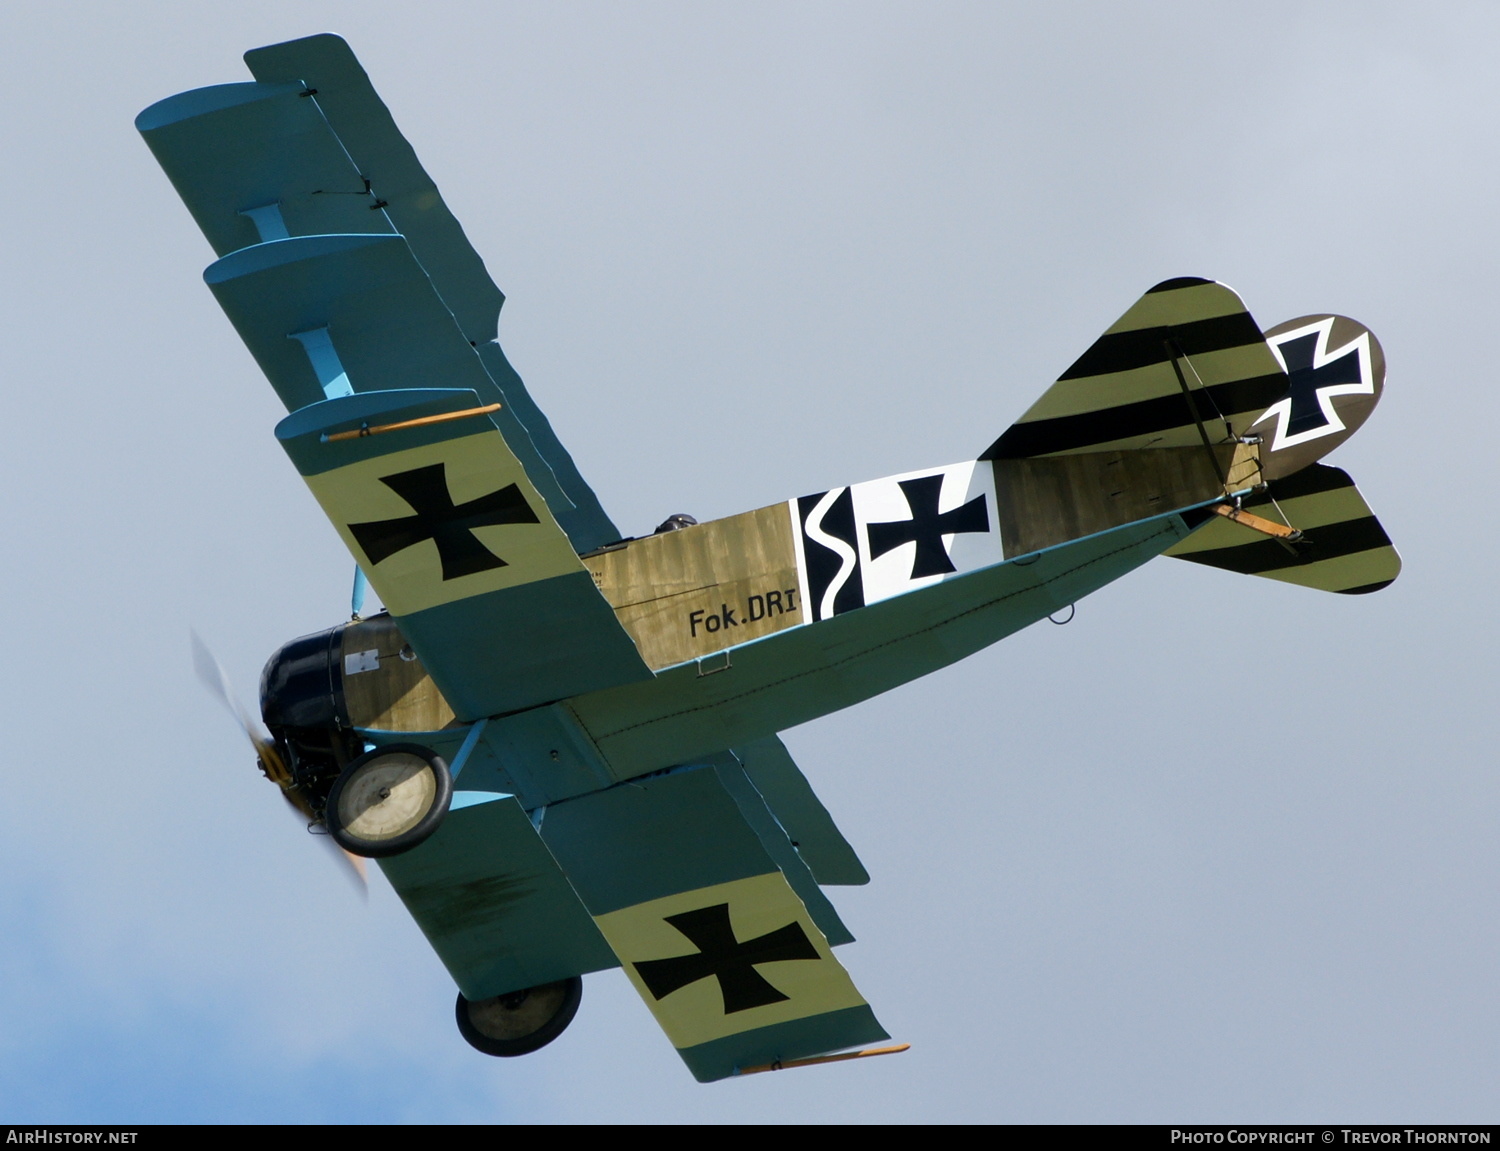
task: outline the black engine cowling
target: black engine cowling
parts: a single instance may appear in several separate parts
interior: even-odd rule
[[[341,654],[345,623],[333,628],[294,640],[282,646],[267,663],[261,677],[260,696],[262,717],[292,773],[296,784],[319,809],[343,766],[363,752],[363,743],[351,729],[344,696]]]

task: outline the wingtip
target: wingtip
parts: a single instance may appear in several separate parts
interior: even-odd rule
[[[257,65],[290,50],[311,50],[328,58],[343,57],[345,61],[353,61],[357,66],[357,58],[346,40],[336,33],[324,32],[249,49],[243,55],[242,60],[256,78],[264,80]]]

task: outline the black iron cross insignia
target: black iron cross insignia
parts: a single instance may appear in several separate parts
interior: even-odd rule
[[[1290,408],[1283,435],[1294,436],[1330,425],[1319,401],[1318,392],[1323,388],[1336,385],[1361,383],[1363,379],[1358,349],[1351,345],[1343,355],[1314,368],[1315,353],[1324,333],[1315,332],[1277,345],[1285,365],[1290,382]]]
[[[910,520],[874,523],[868,524],[870,555],[874,559],[908,542],[915,541],[916,547],[910,579],[955,572],[954,566],[940,538],[946,534],[984,533],[990,531],[986,502],[982,495],[955,509],[939,514],[938,507],[944,476],[939,474],[898,482],[913,515]]]
[[[349,525],[349,529],[373,565],[424,540],[432,539],[438,548],[444,581],[509,565],[478,540],[472,530],[484,526],[541,522],[514,482],[496,491],[455,506],[446,481],[445,464],[439,463],[380,478],[382,482],[410,505],[415,515]]]
[[[726,903],[666,917],[666,921],[700,949],[695,954],[636,963],[635,968],[656,1001],[688,985],[712,976],[718,979],[725,1015],[789,999],[755,970],[757,964],[790,960],[819,960],[819,953],[796,920],[784,927],[743,943],[736,940]]]

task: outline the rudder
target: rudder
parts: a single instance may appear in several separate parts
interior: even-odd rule
[[[1254,319],[1230,287],[1202,278],[1182,277],[1157,284],[1121,317],[980,458],[994,462],[999,514],[1008,558],[1246,489],[1258,480],[1255,447],[1239,442],[1253,421],[1287,393],[1287,377]]]

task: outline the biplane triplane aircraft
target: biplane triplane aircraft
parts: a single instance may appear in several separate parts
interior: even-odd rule
[[[496,343],[502,295],[343,40],[323,34],[246,53],[253,81],[190,90],[148,107],[135,122],[217,255],[204,278],[289,411],[274,433],[386,609],[323,631],[285,644],[268,662],[261,686],[261,765],[306,820],[354,856],[375,858],[457,984],[459,1030],[480,1052],[518,1056],[555,1039],[578,1009],[582,974],[621,966],[695,1076],[705,1081],[853,1050],[889,1038],[833,951],[853,939],[823,888],[868,882],[867,873],[776,734],[928,674],[1056,612],[1159,555],[1339,593],[1373,592],[1396,578],[1400,559],[1347,473],[1317,462],[1365,421],[1383,389],[1384,354],[1368,329],[1339,315],[1306,315],[1263,331],[1230,288],[1203,278],[1173,278],[1150,289],[975,459],[808,494],[710,523],[673,515],[651,534],[628,538],[613,524]]]

